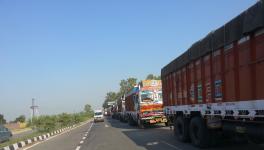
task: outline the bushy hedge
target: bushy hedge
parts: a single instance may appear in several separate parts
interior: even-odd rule
[[[82,122],[92,117],[92,114],[90,113],[82,112],[80,113],[76,113],[72,114],[64,113],[56,115],[44,115],[37,117],[34,118],[28,122],[29,126],[39,131],[40,132],[50,132],[55,130],[61,128]]]

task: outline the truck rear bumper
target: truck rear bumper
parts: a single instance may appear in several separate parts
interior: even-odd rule
[[[167,119],[152,119],[154,120],[149,120],[149,123],[153,124],[158,123],[166,123],[167,121]]]
[[[152,124],[161,123],[166,123],[167,121],[166,117],[162,117],[156,118],[152,117],[154,118],[142,118],[142,120],[146,123]]]

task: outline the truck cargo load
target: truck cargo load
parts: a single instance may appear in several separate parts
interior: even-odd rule
[[[255,142],[264,142],[264,5],[263,1],[259,1],[253,6],[242,13],[221,27],[210,33],[202,39],[195,43],[181,55],[164,67],[161,71],[163,98],[164,112],[168,119],[174,122],[174,127],[177,138],[182,141],[188,141],[190,138],[194,145],[201,147],[207,147],[212,139],[214,131],[229,132],[246,135],[250,139]]]

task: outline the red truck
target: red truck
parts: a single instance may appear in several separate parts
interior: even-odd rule
[[[221,27],[210,33],[205,37],[192,45],[188,50],[164,67],[161,71],[164,110],[164,112],[168,119],[173,122],[175,135],[180,141],[191,141],[195,146],[202,147],[209,147],[216,134],[228,134],[244,136],[253,141],[259,143],[264,142],[264,2],[260,1]]]
[[[125,96],[121,96],[117,101],[117,109],[118,117],[117,118],[122,122],[126,122],[127,121],[125,115]]]
[[[162,95],[161,84],[161,80],[142,80],[138,85],[133,88],[126,94],[125,99],[125,117],[129,124],[132,125],[137,125],[141,128],[143,128],[147,125],[160,123],[164,123],[168,122],[163,112]]]

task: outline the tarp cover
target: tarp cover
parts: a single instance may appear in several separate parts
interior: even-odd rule
[[[172,67],[176,70],[172,70],[174,71],[177,70],[186,65],[189,61],[189,54],[187,50],[185,53],[184,53],[176,59],[172,65],[174,66]]]
[[[189,54],[190,60],[193,60],[200,56],[199,54],[200,50],[200,44],[201,46],[200,41],[199,41],[195,43],[189,48],[188,52],[189,50]]]
[[[248,33],[253,31],[259,28],[262,28],[264,25],[264,2],[263,0],[259,2],[250,8],[246,11],[245,12],[245,16],[243,29],[243,33]]]
[[[205,38],[200,41],[200,53],[199,51],[200,56],[202,56],[213,50],[212,46],[213,36],[213,32],[212,32],[208,34]]]
[[[225,44],[229,44],[237,40],[242,38],[243,36],[243,22],[245,14],[246,13],[243,13],[241,14],[229,22],[225,25]]]
[[[225,26],[223,26],[214,31],[213,35],[212,46],[214,50],[219,49],[219,48],[224,46],[225,40],[224,33],[225,35]]]
[[[203,39],[196,42],[184,53],[182,55],[175,59],[161,70],[161,75],[162,77],[167,75],[168,74],[178,70],[190,62],[190,61],[195,60],[208,53],[219,49],[226,45],[231,43],[240,39],[244,36],[249,34],[259,29],[264,27],[264,0],[261,0],[247,10],[242,13],[233,19],[223,26],[210,33],[204,38]]]

